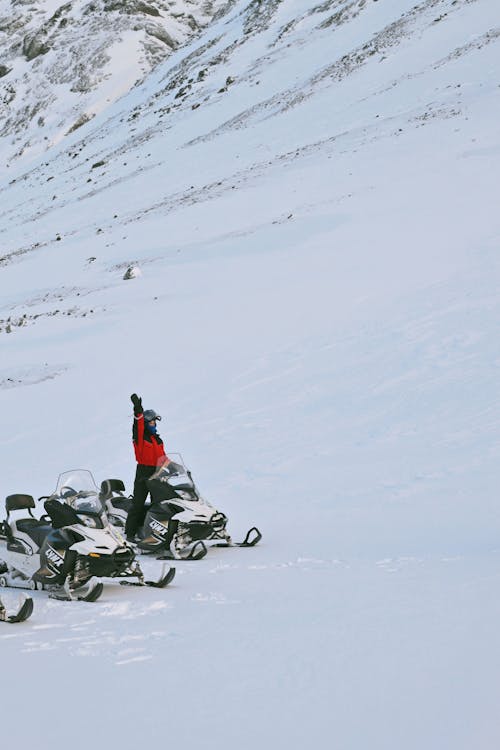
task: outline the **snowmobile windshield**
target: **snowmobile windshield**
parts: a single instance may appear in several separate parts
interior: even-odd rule
[[[199,500],[191,475],[184,463],[181,454],[169,454],[170,463],[165,466],[161,466],[151,478],[148,483],[154,503],[172,499],[176,495],[186,500],[194,501]]]
[[[159,480],[163,482],[168,482],[171,487],[185,483],[185,482],[192,483],[189,477],[188,471],[184,463],[180,454],[169,454],[170,463],[166,465],[160,465],[152,476],[151,480]]]
[[[170,463],[157,469],[156,473],[152,476],[155,478],[167,480],[172,487],[187,482],[192,484],[192,480],[189,477],[188,470],[184,463],[181,454],[169,454]]]
[[[72,470],[64,473],[60,475],[53,496],[69,505],[78,513],[91,514],[95,514],[100,515],[103,511],[102,503],[99,498],[99,492],[92,474],[87,470]]]

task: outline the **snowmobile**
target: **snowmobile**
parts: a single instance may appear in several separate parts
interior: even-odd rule
[[[91,471],[79,469],[63,473],[59,477],[55,493],[48,500],[61,500],[76,513],[79,523],[83,523],[96,539],[96,545],[100,551],[98,555],[90,553],[89,570],[95,576],[114,578],[137,578],[137,581],[123,580],[119,582],[123,585],[133,585],[163,588],[169,584],[175,576],[175,568],[163,568],[158,581],[146,581],[139,563],[135,558],[135,550],[123,537],[121,533],[111,524],[106,511],[103,507],[101,498]],[[107,545],[110,550],[106,553],[101,552]]]
[[[49,595],[58,599],[96,601],[103,591],[103,585],[98,577],[123,578],[136,578],[138,581],[122,580],[121,584],[164,587],[175,577],[175,569],[163,570],[159,581],[146,581],[132,548],[110,524],[98,498],[98,491],[91,473],[85,470],[61,473],[54,494],[42,497],[46,513],[40,520],[34,517],[31,510],[36,505],[31,495],[11,495],[6,499],[7,518],[3,524],[5,547],[0,543],[0,585],[49,590]],[[28,509],[29,518],[10,518],[10,512]]]
[[[232,546],[255,546],[263,537],[257,528],[253,527],[248,531],[244,540],[238,543],[233,542],[226,528],[228,518],[216,509],[202,497],[194,483],[191,472],[187,469],[180,454],[172,454],[171,463],[161,467],[147,482],[152,500],[147,512],[144,525],[137,535],[137,548],[144,552],[160,552],[164,553],[157,559],[200,559],[207,554],[206,542],[213,546],[225,547]],[[114,507],[116,496],[119,505],[123,502],[123,495],[112,495],[107,500],[108,506]],[[121,480],[106,480],[102,483],[111,488],[118,481],[123,488]]]
[[[25,621],[30,617],[33,611],[33,601],[31,597],[23,596],[17,610],[13,614],[8,614],[6,608],[0,598],[0,622],[16,623]]]
[[[0,540],[0,586],[38,590],[47,590],[51,597],[64,600],[75,600],[96,601],[102,593],[103,584],[88,572],[86,563],[90,551],[94,551],[94,546],[81,531],[82,524],[76,515],[52,527],[50,515],[46,515],[39,519],[35,518],[32,511],[36,507],[33,496],[25,494],[13,494],[6,497],[7,518],[2,522]],[[50,507],[47,501],[46,510],[50,514]]]

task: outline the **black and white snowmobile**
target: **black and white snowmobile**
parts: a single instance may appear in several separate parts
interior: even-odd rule
[[[134,551],[110,525],[98,499],[98,492],[90,472],[79,470],[60,475],[55,492],[50,496],[43,497],[46,515],[39,519],[33,517],[34,499],[29,495],[11,495],[6,500],[7,519],[3,523],[4,536],[0,541],[0,586],[6,586],[48,590],[50,596],[58,599],[96,601],[103,592],[103,584],[98,577],[136,578],[137,582],[121,581],[134,585],[166,586],[175,575],[175,569],[163,570],[159,582],[145,581],[139,565],[135,560]],[[20,512],[28,510],[28,517],[20,517]]]
[[[80,533],[81,521],[73,516],[67,523],[52,527],[50,515],[39,519],[35,518],[31,510],[35,508],[35,501],[31,495],[21,494],[13,494],[6,498],[7,517],[2,524],[2,533],[0,537],[0,586],[38,590],[47,590],[50,596],[58,599],[96,601],[102,593],[103,585],[99,580],[88,573],[86,563],[90,551],[94,551],[94,544],[89,544],[85,534]]]
[[[78,469],[60,474],[55,492],[47,501],[63,503],[71,511],[75,513],[79,523],[84,525],[84,531],[93,538],[99,553],[89,553],[89,572],[94,576],[127,579],[135,577],[136,581],[120,580],[121,585],[136,585],[163,588],[169,584],[175,576],[175,568],[167,568],[163,566],[160,577],[157,581],[146,581],[139,563],[135,558],[135,550],[123,537],[119,530],[111,524],[92,474],[89,470]]]
[[[31,597],[23,595],[16,611],[9,614],[1,599],[0,600],[0,622],[16,623],[25,621],[30,617],[33,611],[33,601]]]
[[[144,552],[162,552],[160,559],[200,559],[207,554],[207,542],[212,546],[255,546],[263,536],[257,528],[253,527],[248,531],[244,540],[238,543],[233,542],[226,529],[227,517],[216,509],[202,497],[194,483],[191,473],[186,467],[180,454],[171,454],[171,463],[159,469],[147,482],[151,494],[152,502],[148,509],[143,527],[137,534],[137,547]],[[121,480],[106,480],[103,485],[111,486]],[[114,506],[114,495],[108,498],[108,505]],[[118,495],[118,503],[122,503],[123,495]]]

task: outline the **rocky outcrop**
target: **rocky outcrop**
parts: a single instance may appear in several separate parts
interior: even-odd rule
[[[23,54],[29,62],[40,55],[44,55],[50,50],[49,46],[40,34],[31,34],[24,37],[22,50]]]
[[[108,12],[111,11],[116,11],[130,15],[148,15],[158,17],[161,15],[159,10],[155,7],[140,0],[105,0],[103,9]]]
[[[153,37],[158,40],[164,44],[172,50],[175,50],[178,46],[178,44],[172,37],[164,28],[157,24],[150,24],[145,27],[145,30],[148,35]]]

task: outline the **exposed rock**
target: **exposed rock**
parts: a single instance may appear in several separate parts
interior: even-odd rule
[[[140,269],[136,266],[132,266],[128,268],[127,269],[123,277],[123,280],[130,280],[135,278],[141,275],[141,273]]]
[[[27,35],[23,41],[23,53],[27,60],[30,61],[41,55],[46,54],[50,49],[46,42],[37,34],[32,35]]]
[[[151,24],[146,26],[145,30],[147,34],[157,39],[167,45],[171,50],[175,50],[178,46],[177,42],[170,35],[162,26],[158,25]]]
[[[72,126],[68,129],[67,134],[69,134],[73,132],[91,120],[94,117],[85,113],[80,116]]]
[[[143,2],[138,1],[140,2],[136,2],[136,12],[142,13],[156,17],[160,17],[160,12],[154,7]]]
[[[3,77],[9,73],[11,69],[4,65],[0,64],[0,78]]]
[[[199,25],[196,20],[192,14],[190,14],[185,17],[185,19],[191,30],[195,31],[199,29]]]
[[[159,17],[160,13],[157,8],[144,2],[141,0],[105,0],[104,5],[104,11],[116,11],[130,15],[139,14],[144,14],[152,16]]]

